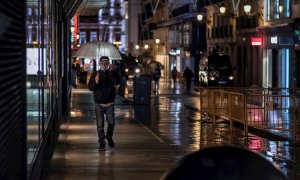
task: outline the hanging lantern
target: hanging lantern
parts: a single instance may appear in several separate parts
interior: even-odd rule
[[[251,12],[251,5],[247,3],[247,4],[244,5],[244,10],[247,15],[249,15]]]
[[[203,19],[203,15],[202,14],[198,14],[197,17],[197,19],[198,21],[202,21]]]
[[[226,8],[224,4],[222,4],[219,9],[221,14],[224,15],[226,12]]]

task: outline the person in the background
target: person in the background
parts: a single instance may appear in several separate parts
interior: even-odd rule
[[[159,64],[158,63],[154,71],[152,77],[153,75],[154,85],[154,93],[158,93],[159,87],[159,81],[161,76],[161,72]]]
[[[173,87],[175,90],[176,86],[176,82],[178,71],[176,68],[176,66],[174,66],[171,72],[171,74],[173,81]]]
[[[76,59],[74,59],[71,67],[71,83],[74,88],[78,87],[77,86],[77,81],[76,83],[77,79],[77,70],[76,63]]]
[[[97,128],[98,135],[99,141],[100,147],[99,145],[99,150],[105,150],[105,139],[107,139],[108,143],[111,148],[115,146],[113,139],[113,135],[115,124],[114,102],[115,98],[115,87],[119,84],[119,80],[118,75],[113,65],[109,63],[109,58],[106,56],[102,56],[99,62],[100,66],[100,70],[93,72],[90,79],[88,83],[88,88],[92,91],[94,95],[95,109]],[[107,130],[106,135],[104,129],[104,115],[107,117],[105,119],[107,123]]]
[[[194,78],[194,73],[190,70],[192,69],[188,69],[190,68],[187,66],[183,74],[184,77],[186,82],[186,89],[187,91],[191,90],[191,83],[193,76]]]
[[[125,67],[125,63],[122,62],[124,61],[115,61],[115,65],[117,66],[117,73],[119,77],[120,81],[120,86],[119,84],[118,92],[119,96],[123,98],[123,102],[129,102],[127,97],[126,94],[126,93],[128,74],[125,69],[126,69]]]

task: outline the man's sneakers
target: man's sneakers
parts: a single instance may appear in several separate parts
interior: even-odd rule
[[[104,151],[105,149],[105,143],[100,143],[100,145],[98,149],[100,150],[98,151]]]
[[[107,139],[108,141],[108,143],[111,148],[115,147],[114,141],[111,139]]]
[[[116,147],[115,146],[114,141],[111,139],[107,139],[108,143],[108,145],[112,148]],[[98,151],[104,151],[105,149],[105,143],[100,143],[100,145],[98,149],[100,150]]]

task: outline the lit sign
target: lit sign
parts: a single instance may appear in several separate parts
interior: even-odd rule
[[[71,22],[71,28],[70,26],[71,36],[70,34],[71,37],[70,38],[71,42],[74,42],[74,33],[73,35],[74,31],[74,26],[73,28],[74,24],[74,21],[72,17]]]
[[[78,39],[77,37],[78,33],[78,16],[74,16],[74,31],[73,34],[75,39],[76,37],[75,41],[79,40]]]
[[[169,51],[169,54],[174,56],[179,55],[180,55],[180,50],[178,49],[174,50],[176,49],[171,49],[171,51]]]
[[[71,26],[70,28],[71,32],[71,42],[77,41],[79,39],[77,38],[78,32],[78,16],[74,16],[71,20],[70,22]]]
[[[278,37],[276,36],[272,37],[271,38],[271,44],[278,44]]]
[[[114,41],[113,44],[117,46],[123,45],[122,44],[122,42],[120,41]]]
[[[291,38],[279,38],[279,45],[293,45],[293,39]]]
[[[262,44],[262,38],[260,37],[251,37],[251,45],[254,46],[261,46]]]
[[[170,56],[171,55],[176,56],[176,54],[175,50],[171,49],[173,50],[169,51]]]

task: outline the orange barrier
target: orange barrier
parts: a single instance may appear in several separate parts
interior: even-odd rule
[[[278,89],[248,88],[250,89],[243,88],[239,90],[237,88],[233,89],[227,89],[199,88],[200,96],[200,111],[207,114],[211,117],[214,125],[217,123],[216,118],[221,118],[230,121],[230,131],[234,120],[244,125],[244,132],[245,136],[248,136],[248,130],[249,126],[258,129],[266,131],[296,142],[300,142],[299,136],[299,132],[300,102],[297,104],[294,96],[289,94],[289,91],[285,89]],[[296,118],[296,111],[298,107],[298,118]]]

